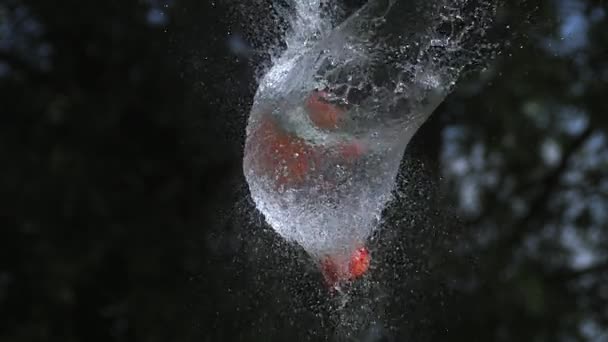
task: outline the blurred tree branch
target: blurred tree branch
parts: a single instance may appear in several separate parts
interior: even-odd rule
[[[513,229],[508,235],[504,237],[503,242],[505,245],[512,246],[519,244],[526,235],[537,229],[541,228],[540,225],[531,224],[534,218],[543,213],[548,202],[551,196],[557,188],[560,182],[560,179],[567,168],[571,160],[576,153],[593,133],[593,127],[589,124],[586,129],[569,144],[564,151],[559,164],[551,171],[546,175],[540,186],[542,190],[530,201],[529,210],[524,216],[513,224]]]
[[[565,172],[570,159],[586,140],[591,136],[592,130],[591,125],[585,130],[579,136],[575,138],[564,152],[563,156],[558,165],[541,180],[544,190],[531,202],[530,211],[520,220],[524,223],[533,217],[525,218],[528,216],[534,216],[535,209],[539,206],[542,206],[548,197],[555,189],[559,182],[561,175]],[[493,216],[497,209],[500,209],[500,202],[498,196],[495,194],[488,199],[485,210],[475,217],[467,220],[467,225],[477,225],[481,223],[487,218]],[[514,188],[513,194],[521,193],[529,190],[537,185],[538,181],[532,180],[523,181]],[[500,189],[506,184],[506,179],[504,176],[499,178],[496,189]]]
[[[568,165],[577,152],[591,136],[593,132],[593,127],[589,124],[588,127],[582,132],[564,149],[562,157],[559,163],[553,170],[548,172],[538,186],[539,192],[530,200],[527,213],[510,225],[511,229],[499,238],[492,244],[488,248],[497,258],[499,265],[504,266],[511,259],[509,257],[515,246],[519,245],[526,236],[534,231],[542,229],[543,224],[534,224],[535,219],[543,215],[551,197],[558,188],[562,175],[567,169]],[[502,266],[495,269],[498,270],[502,269]]]

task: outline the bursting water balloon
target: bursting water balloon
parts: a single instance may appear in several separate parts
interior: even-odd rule
[[[369,266],[370,255],[364,244],[377,226],[382,210],[390,199],[403,153],[412,136],[451,90],[461,72],[473,57],[463,49],[463,43],[480,22],[467,23],[463,14],[466,1],[450,1],[420,2],[415,14],[394,0],[372,0],[335,27],[321,17],[319,0],[293,1],[292,33],[286,38],[287,48],[260,81],[248,122],[243,169],[254,203],[272,228],[285,239],[297,242],[317,261],[328,283],[333,286],[363,275]],[[409,23],[401,23],[403,13],[409,13]]]

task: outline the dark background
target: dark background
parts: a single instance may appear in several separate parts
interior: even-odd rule
[[[495,18],[502,46],[485,71],[468,74],[415,137],[404,158],[397,199],[386,211],[386,221],[370,243],[374,257],[370,275],[352,288],[352,298],[344,307],[325,290],[313,263],[300,248],[280,240],[253,209],[241,171],[244,130],[260,67],[268,64],[268,47],[279,38],[282,28],[268,1],[48,1],[4,0],[0,8],[0,341],[321,341],[325,340],[398,341],[608,341],[608,114],[608,13],[604,0],[506,1]]]

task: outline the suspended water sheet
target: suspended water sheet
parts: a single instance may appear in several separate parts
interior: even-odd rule
[[[318,262],[329,284],[333,286],[361,275],[367,270],[370,259],[365,243],[378,224],[382,210],[391,197],[402,156],[408,143],[417,130],[450,92],[464,69],[482,59],[487,45],[478,44],[472,49],[471,39],[483,36],[494,9],[491,4],[473,6],[469,1],[407,1],[372,0],[336,26],[332,25],[333,18],[325,13],[319,0],[301,0],[290,3],[292,11],[285,14],[291,28],[285,38],[286,48],[260,80],[248,123],[243,168],[255,204],[272,228],[285,239],[297,242]]]

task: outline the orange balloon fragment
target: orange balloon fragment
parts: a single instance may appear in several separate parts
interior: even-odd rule
[[[347,260],[341,260],[341,258],[334,256],[327,256],[321,263],[321,270],[327,284],[330,288],[334,288],[341,283],[354,280],[364,275],[369,268],[371,257],[369,252],[366,247],[362,246],[354,250]]]
[[[349,271],[352,278],[357,278],[363,275],[368,270],[370,263],[370,255],[368,250],[364,247],[360,247],[353,252],[350,262],[349,267]]]
[[[337,149],[339,154],[342,159],[350,163],[354,162],[360,158],[366,153],[366,149],[362,143],[358,141],[354,140],[347,143],[340,144]]]
[[[302,139],[287,133],[279,127],[269,115],[261,124],[259,128],[254,134],[253,138],[258,146],[262,150],[256,163],[263,172],[269,175],[273,175],[275,180],[275,185],[277,188],[285,186],[292,187],[302,183],[307,175],[314,166],[315,150]]]
[[[326,257],[321,263],[320,267],[326,283],[329,288],[334,288],[337,284],[341,282],[341,276],[339,271],[338,264],[334,259],[330,257]]]
[[[327,101],[328,93],[324,91],[314,91],[308,99],[306,103],[306,108],[310,118],[316,126],[322,129],[332,130],[338,128],[339,123],[343,118],[345,111],[336,105],[332,104]]]

